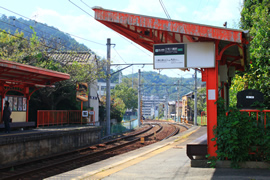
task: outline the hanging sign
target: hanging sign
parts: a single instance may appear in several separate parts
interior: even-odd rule
[[[186,44],[156,44],[158,45],[154,45],[154,69],[164,69],[185,68],[186,66]]]
[[[154,55],[153,59],[154,69],[175,69],[198,68],[211,68],[215,67],[215,44],[212,42],[194,42],[192,43],[188,43],[182,44],[184,43],[166,44],[155,44],[153,47],[153,55]]]

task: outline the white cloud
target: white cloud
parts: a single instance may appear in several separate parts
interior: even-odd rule
[[[131,13],[146,15],[155,16],[160,16],[160,13],[162,13],[165,15],[162,17],[166,17],[160,4],[158,0],[130,0],[128,5],[127,8],[123,9],[123,11]]]
[[[241,0],[220,0],[217,7],[211,6],[210,5],[198,10],[194,11],[193,10],[193,14],[195,22],[200,23],[205,23],[209,24],[210,23],[216,25],[222,26],[222,23],[226,21],[232,21],[239,18],[240,15],[239,8],[240,3],[241,5]],[[238,12],[239,12],[239,13],[235,13]]]

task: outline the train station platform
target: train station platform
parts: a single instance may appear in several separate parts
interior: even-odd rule
[[[88,145],[97,143],[101,141],[101,127],[89,126],[77,125],[72,126],[55,126],[30,129],[31,130],[24,130],[22,129],[14,131],[14,130],[9,133],[4,133],[4,131],[0,131],[0,167],[4,167],[10,164],[23,162],[28,160],[32,160],[56,154],[64,151],[68,151],[73,150],[77,148],[84,147]]]
[[[197,179],[248,179],[269,179],[270,175],[269,169],[241,169],[219,168],[195,168],[191,167],[189,159],[186,154],[186,145],[203,136],[206,134],[206,127],[201,127],[193,126],[192,128],[182,133],[163,141],[123,154],[89,165],[64,173],[48,178],[48,180],[69,179],[77,180],[82,179],[106,179],[110,180],[148,179]]]

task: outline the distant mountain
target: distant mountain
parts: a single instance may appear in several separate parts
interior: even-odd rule
[[[73,38],[68,34],[62,32],[56,28],[48,25],[31,20],[26,20],[22,18],[18,18],[18,19],[14,16],[6,17],[8,16],[2,15],[0,19],[0,29],[10,33],[14,35],[16,31],[24,33],[24,37],[27,38],[31,37],[33,33],[32,26],[40,41],[45,42],[47,46],[51,47],[60,51],[62,50],[66,51],[71,50],[83,51],[87,51],[91,50],[84,45],[79,43]]]
[[[190,93],[188,92],[194,91],[194,78],[181,78],[169,77],[165,75],[162,75],[154,71],[149,71],[147,72],[142,72],[141,76],[142,80],[141,79],[142,85],[142,91],[143,95],[148,96],[153,95],[161,97],[165,96],[169,96],[169,100],[177,100],[178,98],[178,91],[177,87],[179,87],[179,89],[180,98],[185,94]],[[124,76],[124,77],[131,78],[136,78],[138,77],[138,73],[134,73],[136,74],[132,74]],[[202,83],[200,78],[197,79],[198,87],[202,85]],[[178,79],[179,81],[179,86],[178,85]]]

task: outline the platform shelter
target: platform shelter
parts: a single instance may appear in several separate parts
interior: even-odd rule
[[[0,60],[0,81],[1,111],[0,122],[2,122],[2,116],[5,100],[9,101],[12,112],[11,116],[13,124],[17,123],[21,123],[28,124],[29,102],[30,98],[33,93],[37,90],[44,87],[49,87],[53,88],[55,82],[66,80],[70,79],[70,75],[63,73],[45,69],[23,64],[5,60]],[[6,95],[10,91],[15,91],[22,95]]]
[[[215,103],[220,95],[228,102],[229,96],[228,90],[231,79],[234,75],[235,70],[245,71],[245,66],[249,63],[248,52],[248,33],[244,31],[193,23],[154,17],[140,15],[116,11],[104,9],[100,7],[94,7],[95,15],[95,19],[101,23],[129,39],[153,53],[153,46],[159,44],[173,44],[178,43],[182,44],[189,43],[187,44],[205,42],[213,43],[213,49],[214,59],[212,67],[189,67],[199,69],[202,74],[202,81],[206,81],[207,95],[207,131],[208,153],[214,157],[216,154],[217,147],[213,146],[217,143],[210,140],[214,137],[213,128],[217,123],[217,106]],[[203,65],[203,63],[199,56],[197,62]]]

